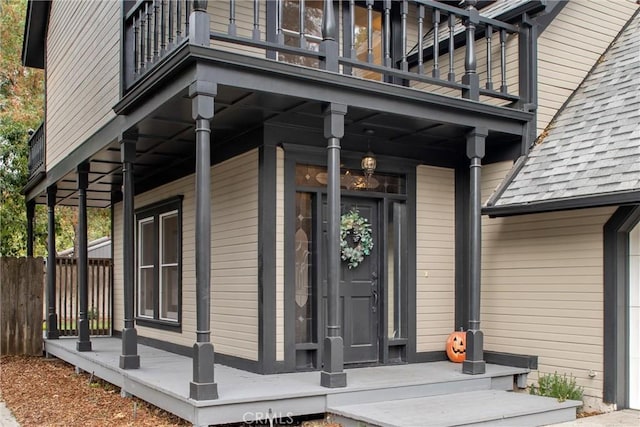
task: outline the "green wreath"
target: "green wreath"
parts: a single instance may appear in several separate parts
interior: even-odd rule
[[[362,217],[357,210],[353,209],[341,216],[340,240],[341,255],[341,259],[348,262],[348,269],[356,268],[364,259],[364,257],[370,255],[372,249],[374,245],[371,233],[371,226],[366,218]]]

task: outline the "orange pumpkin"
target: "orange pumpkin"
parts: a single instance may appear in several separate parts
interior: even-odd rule
[[[446,343],[446,352],[449,359],[453,362],[460,363],[464,361],[466,356],[466,332],[462,331],[455,331],[448,336]]]

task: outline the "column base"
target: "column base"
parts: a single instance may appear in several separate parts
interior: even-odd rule
[[[190,397],[191,399],[200,401],[205,400],[213,400],[218,399],[218,393],[217,384],[213,382],[211,383],[198,383],[191,381],[190,384]]]
[[[335,337],[325,337],[324,342],[323,367],[321,374],[321,386],[329,388],[335,388],[346,387],[347,383],[346,373],[344,371],[343,353],[344,351],[343,341],[342,337],[339,336]]]
[[[217,384],[214,381],[214,348],[212,342],[196,342],[193,346],[193,381],[190,382],[190,398],[196,400],[213,400],[218,398]]]
[[[337,388],[346,387],[347,381],[346,372],[341,372],[333,373],[322,371],[321,374],[321,386],[328,388]]]
[[[467,345],[466,346],[466,359],[463,363],[462,369],[462,373],[474,375],[479,374],[484,374],[486,371],[486,364],[483,355],[483,333],[479,330],[468,330],[466,334]]]
[[[120,357],[119,367],[122,369],[138,369],[140,366],[140,358],[137,352],[137,332],[135,328],[124,328],[122,332],[122,353]]]
[[[84,352],[91,351],[92,349],[92,345],[91,341],[78,341],[76,344],[76,350],[80,352]]]
[[[475,375],[480,374],[484,374],[486,371],[486,364],[484,360],[479,361],[475,361],[465,360],[462,366],[462,373],[467,374]]]
[[[47,329],[46,338],[49,339],[58,339],[60,335],[59,331],[57,328],[57,315],[55,314],[49,314],[47,318]],[[54,327],[50,329],[50,326]]]

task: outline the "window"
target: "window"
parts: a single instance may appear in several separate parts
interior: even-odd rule
[[[136,212],[137,222],[137,323],[143,325],[173,328],[179,327],[181,319],[181,249],[182,245],[181,226],[181,199],[173,199],[140,209]]]

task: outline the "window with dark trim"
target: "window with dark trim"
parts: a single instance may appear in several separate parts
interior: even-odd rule
[[[182,234],[182,197],[167,200],[136,210],[136,275],[137,281],[136,305],[137,321],[139,325],[170,329],[179,329],[181,320]]]

